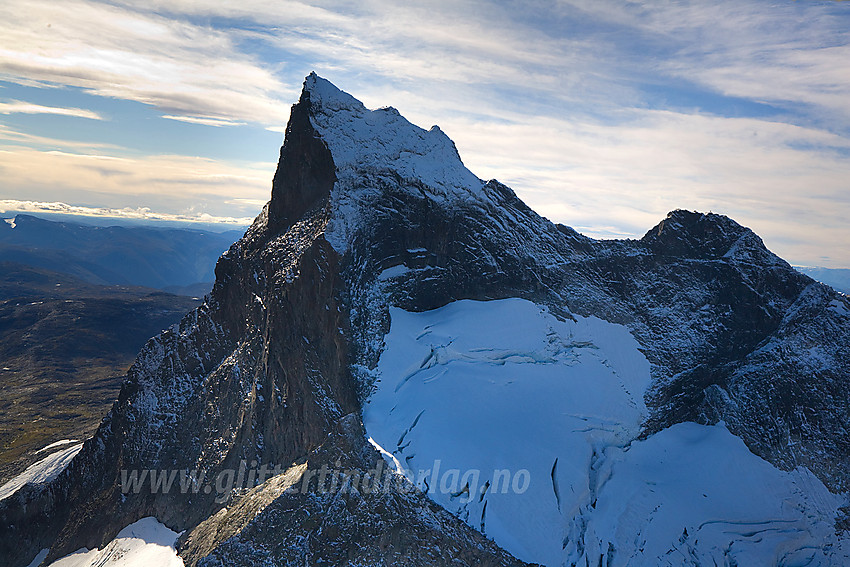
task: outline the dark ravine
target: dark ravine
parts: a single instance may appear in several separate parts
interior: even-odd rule
[[[766,249],[757,235],[724,216],[676,210],[640,240],[595,241],[534,214],[509,188],[493,180],[467,192],[409,174],[387,161],[351,161],[339,140],[329,140],[337,117],[367,113],[360,103],[311,74],[290,119],[269,203],[248,231],[217,263],[215,285],[206,302],[174,327],[148,342],[129,372],[118,401],[72,464],[49,486],[27,486],[0,503],[0,562],[14,567],[27,565],[41,548],[51,548],[45,564],[81,547],[103,547],[123,526],[150,515],[183,534],[178,548],[190,565],[320,564],[499,565],[521,564],[479,533],[417,493],[327,495],[313,487],[306,494],[282,491],[282,478],[254,490],[256,501],[235,499],[222,505],[205,494],[120,494],[121,469],[204,469],[212,473],[237,466],[241,460],[284,466],[297,483],[297,465],[339,463],[356,470],[369,470],[381,457],[366,441],[358,415],[370,391],[391,304],[412,311],[430,310],[458,299],[525,298],[546,305],[559,316],[592,315],[630,327],[653,368],[646,436],[681,421],[724,422],[757,454],[784,469],[805,465],[836,493],[850,488],[850,324],[847,298],[801,274]],[[450,158],[453,144],[435,129],[418,135]],[[410,270],[386,280],[378,277],[386,269],[401,264]],[[807,353],[819,348],[817,368]]]

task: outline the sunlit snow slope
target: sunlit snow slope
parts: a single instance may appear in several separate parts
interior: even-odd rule
[[[46,484],[55,479],[66,467],[82,447],[82,443],[55,452],[28,467],[24,472],[0,486],[0,500],[9,497],[26,484]],[[47,449],[56,445],[49,445],[42,450]]]
[[[832,520],[843,498],[831,495],[809,471],[782,472],[753,454],[723,426],[678,425],[642,441],[635,441],[646,411],[642,396],[650,383],[649,365],[626,328],[592,317],[563,322],[536,304],[518,298],[487,302],[459,301],[430,312],[412,313],[395,308],[379,366],[380,379],[363,415],[368,434],[436,501],[490,537],[520,559],[550,565],[597,563],[616,565],[679,564],[690,559],[699,564],[722,564],[731,557],[743,564],[841,564],[842,550],[829,546],[835,540]]]
[[[101,550],[79,550],[50,564],[50,567],[99,567],[107,565],[113,567],[183,567],[184,563],[176,554],[174,544],[179,534],[172,531],[152,517],[146,517],[126,527],[107,545]]]

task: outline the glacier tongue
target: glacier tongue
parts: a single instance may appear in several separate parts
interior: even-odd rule
[[[650,367],[627,328],[592,317],[563,322],[543,308],[521,298],[484,302],[461,300],[432,311],[414,313],[395,308],[378,367],[380,378],[363,414],[368,434],[406,469],[406,475],[438,502],[520,559],[550,565],[610,561],[609,565],[669,564],[723,564],[734,558],[740,564],[825,564],[848,557],[830,524],[845,498],[831,494],[806,468],[784,473],[753,454],[721,424],[711,427],[685,422],[637,442],[646,409],[642,398],[650,382]]]
[[[801,467],[790,472],[782,471],[750,452],[741,439],[731,434],[722,423],[714,426],[680,423],[632,445],[609,460],[608,482],[600,492],[596,506],[584,511],[582,521],[586,527],[584,556],[592,558],[607,554],[609,542],[616,552],[614,565],[674,564],[715,565],[847,565],[850,558],[850,541],[837,538],[832,520],[846,501],[845,496],[832,494],[810,471]],[[570,561],[581,555],[574,548]]]

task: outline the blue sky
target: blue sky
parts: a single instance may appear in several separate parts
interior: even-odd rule
[[[267,199],[285,123],[305,77],[312,69],[373,107],[392,105],[423,128],[437,123],[456,143],[467,166],[481,178],[504,181],[541,214],[596,237],[640,236],[675,207],[724,213],[759,232],[769,247],[794,264],[850,268],[850,18],[849,2],[722,0],[718,2],[573,0],[517,2],[258,2],[220,3],[196,0],[132,2],[4,0],[0,12],[0,209],[58,209],[96,214],[248,222]]]

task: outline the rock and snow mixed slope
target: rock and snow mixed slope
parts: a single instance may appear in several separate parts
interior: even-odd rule
[[[481,181],[465,168],[450,140],[439,129],[421,130],[390,108],[373,110],[312,74],[290,119],[269,203],[246,234],[218,261],[215,287],[203,305],[143,348],[112,411],[64,471],[48,485],[27,485],[0,502],[0,559],[24,567],[46,547],[48,564],[80,548],[104,549],[124,527],[151,515],[182,536],[175,546],[189,565],[348,564],[520,565],[522,559],[558,564],[727,563],[842,565],[848,562],[846,490],[850,489],[850,305],[847,298],[799,273],[767,250],[753,232],[720,215],[675,211],[639,240],[595,241],[538,216],[501,183]],[[158,492],[121,493],[121,470],[203,470],[212,475],[239,468],[241,462],[283,466],[289,476],[326,466],[347,469],[341,484],[348,487],[382,458],[368,437],[399,467],[413,470],[411,479],[378,494],[362,490],[329,493],[304,473],[304,491],[279,490],[280,479],[242,493]],[[504,494],[489,477],[495,470],[509,470],[511,484]],[[470,470],[479,470],[479,486],[460,481]],[[458,470],[455,480],[434,473],[438,459],[443,471]],[[428,492],[408,492],[413,483]]]

